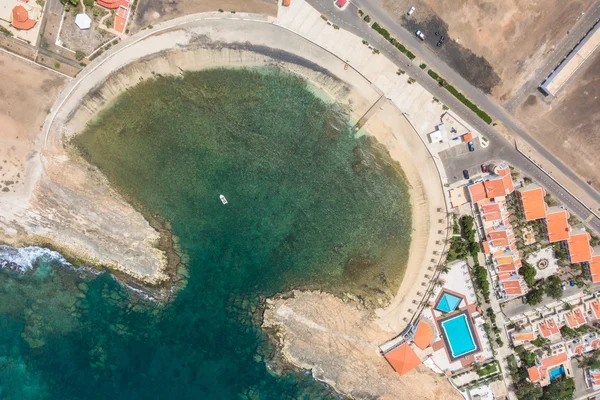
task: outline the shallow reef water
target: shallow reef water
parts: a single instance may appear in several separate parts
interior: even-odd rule
[[[157,215],[169,222],[187,261],[188,284],[168,303],[152,301],[120,284],[110,273],[74,267],[52,250],[0,247],[0,399],[327,399],[339,396],[301,370],[275,375],[266,364],[275,352],[260,328],[263,299],[293,288],[321,289],[337,293],[350,292],[368,302],[387,298],[397,290],[406,266],[411,229],[410,203],[407,185],[399,168],[379,144],[365,136],[355,137],[342,108],[317,98],[302,79],[279,70],[219,69],[187,73],[180,77],[155,77],[124,93],[71,143],[86,159],[102,171],[116,188],[143,213]],[[222,205],[219,194],[226,196],[228,204]]]

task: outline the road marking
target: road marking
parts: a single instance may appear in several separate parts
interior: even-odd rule
[[[595,215],[591,214],[586,218],[585,222],[589,223],[594,217],[594,216]]]

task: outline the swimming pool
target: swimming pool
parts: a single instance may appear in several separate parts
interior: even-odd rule
[[[446,292],[445,291],[442,295],[435,308],[442,312],[447,313],[455,310],[459,304],[462,299],[459,297]]]
[[[465,355],[477,349],[478,347],[473,336],[472,327],[467,319],[466,313],[462,313],[459,315],[448,319],[442,322],[441,324],[445,334],[446,340],[452,359],[455,359]]]
[[[550,370],[549,373],[550,379],[551,381],[558,377],[565,375],[565,370],[564,365],[561,365],[560,367]]]

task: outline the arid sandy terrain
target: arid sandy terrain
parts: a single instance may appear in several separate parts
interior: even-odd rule
[[[196,0],[145,0],[139,2],[133,23],[130,28],[130,32],[135,32],[142,28],[162,21],[166,21],[178,17],[203,12],[223,10],[228,13],[232,11],[239,12],[245,12],[273,16],[277,14],[277,0],[204,0],[200,1]]]
[[[0,109],[0,124],[2,131],[0,138],[0,198],[7,199],[15,199],[22,191],[26,182],[28,172],[25,168],[26,160],[35,155],[39,148],[38,137],[45,119],[51,107],[67,80],[61,76],[36,65],[0,51],[0,67],[3,79],[0,80],[0,98],[3,105]]]
[[[548,105],[537,95],[530,95],[517,111],[517,116],[528,128],[535,138],[543,143],[550,150],[598,190],[600,186],[600,172],[597,159],[600,151],[599,131],[600,121],[600,53],[588,60],[573,77],[561,92],[557,98]]]
[[[440,49],[433,46],[442,59],[482,90],[491,92],[498,100],[505,101],[540,67],[545,64],[546,57],[577,21],[583,12],[587,11],[595,2],[594,0],[577,0],[571,1],[551,0],[534,2],[527,0],[508,0],[500,2],[493,2],[485,0],[464,0],[459,2],[446,0],[378,0],[397,21],[412,29],[417,27],[428,33],[431,40],[438,40],[433,34],[438,31],[452,39]],[[417,10],[410,19],[406,17],[406,12],[413,5]]]

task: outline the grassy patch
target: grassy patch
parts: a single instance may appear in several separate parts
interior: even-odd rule
[[[412,52],[408,51],[404,45],[403,45],[390,35],[388,31],[375,22],[372,24],[372,28],[385,38],[389,42],[395,47],[402,53],[406,55],[410,60],[414,60],[416,57]]]
[[[432,78],[439,82],[438,83],[448,91],[483,120],[488,124],[492,124],[492,120],[490,116],[478,107],[465,96],[455,88],[451,85],[444,79],[439,76],[434,70],[428,69],[428,75]]]

